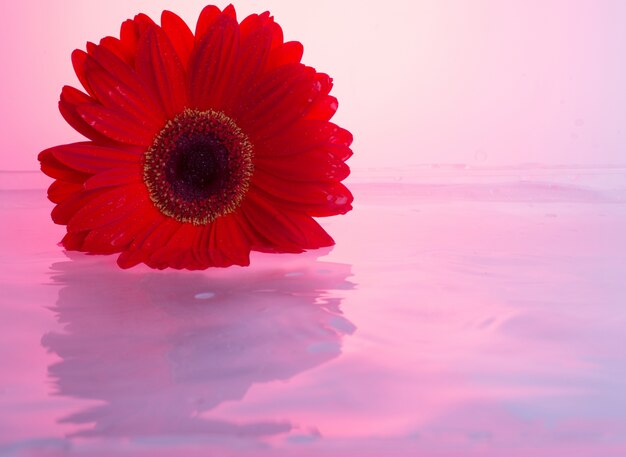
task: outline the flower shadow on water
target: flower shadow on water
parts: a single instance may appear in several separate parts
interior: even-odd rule
[[[62,359],[48,368],[58,395],[103,402],[65,417],[60,421],[80,426],[73,436],[130,437],[212,435],[262,436],[288,432],[292,429],[291,423],[272,420],[244,424],[204,418],[200,415],[227,401],[240,401],[253,384],[288,379],[340,355],[342,337],[356,329],[340,312],[341,290],[354,288],[349,265],[318,261],[314,252],[295,256],[266,256],[253,267],[199,272],[122,271],[112,266],[109,260],[82,256],[79,260],[54,264],[54,283],[62,286],[54,311],[65,330],[44,335],[42,345]]]

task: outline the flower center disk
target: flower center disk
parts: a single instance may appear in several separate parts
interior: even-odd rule
[[[162,131],[156,136],[152,145],[144,155],[144,181],[149,191],[151,200],[162,213],[181,222],[203,225],[234,211],[238,208],[248,189],[250,178],[253,172],[253,148],[248,138],[230,117],[219,111],[202,111],[187,109],[168,122]]]

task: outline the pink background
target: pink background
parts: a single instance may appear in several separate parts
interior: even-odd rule
[[[305,43],[304,62],[334,76],[340,108],[335,120],[355,133],[355,155],[350,164],[355,170],[429,163],[461,163],[473,166],[540,164],[624,164],[626,107],[626,3],[621,1],[408,1],[392,2],[319,0],[315,2],[276,0],[257,1],[243,0],[236,3],[240,19],[250,13],[270,10],[284,29],[286,38]],[[120,22],[140,11],[157,19],[162,9],[173,9],[192,25],[205,2],[111,0],[104,2],[68,0],[50,2],[29,0],[21,2],[1,2],[0,11],[4,23],[0,30],[0,57],[2,61],[0,119],[0,170],[36,170],[36,153],[44,147],[80,139],[58,114],[56,105],[62,84],[77,84],[70,62],[70,51],[103,36],[118,33]]]

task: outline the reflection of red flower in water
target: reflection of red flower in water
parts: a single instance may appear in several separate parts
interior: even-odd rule
[[[267,13],[249,16],[238,24],[232,5],[223,10],[207,5],[198,19],[195,35],[179,17],[168,11],[163,13],[160,27],[143,13],[122,24],[120,38],[106,37],[97,45],[89,43],[86,52],[76,50],[72,56],[74,68],[87,93],[65,86],[58,107],[68,123],[91,141],[49,148],[39,155],[43,172],[56,179],[47,193],[56,206],[51,214],[54,222],[68,226],[62,245],[67,249],[100,254],[121,253],[117,261],[124,269],[142,262],[154,268],[203,269],[211,266],[248,265],[250,251],[295,252],[332,245],[333,241],[312,217],[343,214],[351,209],[352,195],[341,182],[350,173],[345,161],[350,157],[351,133],[329,122],[337,108],[337,100],[331,96],[332,78],[300,63],[303,47],[297,42],[284,43],[281,29]]]
[[[62,421],[75,424],[93,424],[87,429],[78,430],[75,434],[97,436],[181,436],[211,434],[261,436],[287,432],[292,428],[288,422],[277,422],[271,417],[260,422],[236,424],[221,420],[210,420],[199,416],[224,402],[241,400],[252,384],[288,379],[340,355],[342,337],[355,329],[339,310],[340,298],[336,290],[352,288],[349,265],[313,261],[306,255],[289,266],[283,259],[272,261],[262,269],[242,271],[216,271],[214,275],[145,273],[129,274],[109,269],[111,265],[98,259],[77,263],[65,262],[56,266],[55,283],[63,286],[54,310],[65,331],[45,334],[42,344],[62,359],[49,367],[49,372],[60,395],[104,402],[66,417]]]

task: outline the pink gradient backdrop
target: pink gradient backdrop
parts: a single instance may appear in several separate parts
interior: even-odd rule
[[[304,42],[306,63],[334,76],[341,108],[335,120],[355,132],[355,155],[350,164],[356,169],[426,163],[463,163],[471,165],[513,165],[531,162],[547,164],[624,164],[626,107],[626,64],[626,3],[621,1],[433,1],[404,1],[388,3],[355,0],[303,2],[282,0],[236,1],[239,17],[269,9],[283,27],[287,38]],[[70,65],[70,52],[90,40],[117,33],[122,20],[142,11],[156,18],[168,7],[193,24],[204,2],[143,1],[111,0],[104,2],[65,0],[50,2],[28,0],[21,2],[2,2],[0,13],[4,19],[0,32],[0,56],[2,60],[0,119],[0,169],[17,170],[37,169],[36,153],[47,146],[79,139],[58,114],[56,104],[62,84],[77,84]]]

